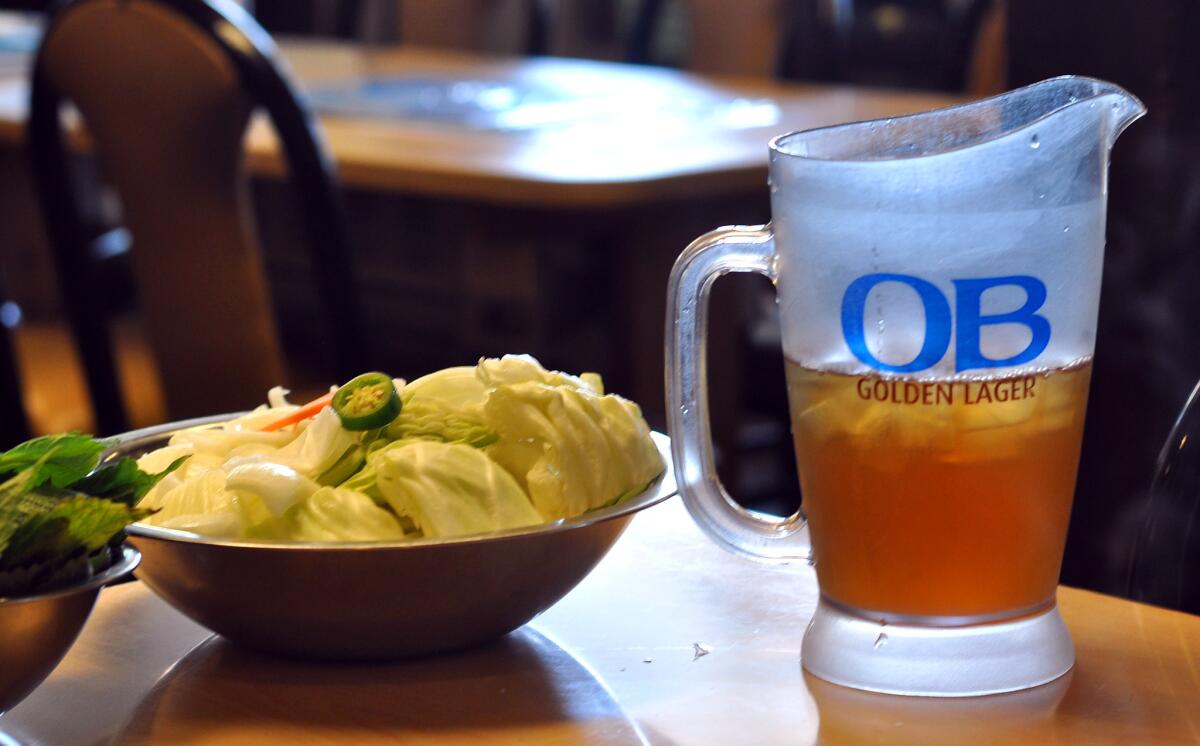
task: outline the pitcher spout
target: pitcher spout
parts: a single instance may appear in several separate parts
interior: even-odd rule
[[[1109,149],[1126,127],[1146,113],[1146,108],[1138,98],[1119,86],[1102,80],[1081,76],[1059,76],[998,96],[991,100],[1002,113],[1002,118],[1009,125],[998,129],[1012,131],[1028,128],[1035,131],[1045,125],[1064,130],[1089,130],[1097,134]]]
[[[1043,115],[1046,119],[1064,119],[1077,118],[1090,123],[1095,122],[1106,145],[1110,148],[1118,137],[1128,126],[1146,113],[1146,108],[1138,98],[1119,86],[1102,80],[1079,76],[1062,76],[1040,82],[1006,95],[1023,94],[1034,94],[1033,101],[1039,101],[1047,109]]]

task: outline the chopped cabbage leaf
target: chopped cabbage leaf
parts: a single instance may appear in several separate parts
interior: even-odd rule
[[[292,391],[282,386],[275,386],[268,390],[267,396],[269,409],[275,417],[288,414],[280,409],[283,407],[295,407],[287,401],[287,397]]]
[[[302,475],[319,482],[345,457],[349,454],[361,462],[361,453],[354,455],[356,449],[361,450],[359,438],[354,434],[342,428],[339,419],[332,409],[327,407],[319,412],[299,435],[282,447],[234,457],[225,463],[231,467],[246,463],[269,462],[283,464],[290,467]]]
[[[418,439],[467,444],[480,448],[496,440],[496,435],[482,423],[482,405],[487,390],[476,375],[476,368],[460,366],[446,369],[421,377],[406,385],[401,393],[402,405],[401,413],[385,430],[385,436],[392,440]]]
[[[386,505],[386,501],[378,490],[377,481],[377,473],[378,467],[387,452],[415,442],[420,442],[423,438],[411,438],[398,440],[378,442],[378,446],[369,452],[366,458],[366,464],[358,472],[341,484],[342,487],[356,491],[366,495],[378,503]]]
[[[241,535],[243,525],[243,511],[237,495],[225,488],[225,474],[218,469],[197,470],[193,468],[186,479],[176,479],[174,484],[170,484],[171,475],[153,490],[139,503],[139,507],[159,511],[142,521],[152,525],[189,531],[210,536],[229,537]]]
[[[264,462],[243,464],[235,467],[229,471],[225,485],[227,489],[250,493],[258,497],[269,512],[276,516],[282,515],[294,505],[307,499],[319,489],[319,485],[291,468],[282,464]]]
[[[458,366],[440,370],[416,379],[404,387],[403,393],[436,399],[457,410],[479,409],[486,392],[486,387],[477,376],[475,366]]]
[[[296,438],[295,433],[279,432],[262,432],[253,430],[225,427],[227,428],[200,428],[178,432],[170,438],[169,445],[188,448],[192,452],[224,457],[237,448],[249,445],[263,446],[277,448],[283,446]]]
[[[487,448],[488,455],[510,472],[527,491],[539,512],[548,520],[572,517],[610,504],[645,487],[665,469],[637,405],[616,395],[599,395],[588,387],[552,386],[540,383],[527,382],[499,386],[490,392],[484,408],[485,421],[501,435],[498,441]]]
[[[403,540],[405,532],[396,517],[366,496],[352,490],[323,486],[292,507],[280,518],[266,521],[251,529],[250,535],[261,538],[306,542],[369,541]]]
[[[407,439],[433,440],[448,443],[461,443],[475,447],[483,447],[495,441],[498,436],[482,422],[482,413],[478,410],[457,410],[446,401],[416,393],[405,393],[402,397],[402,409],[400,414],[385,430],[386,437],[396,440]]]
[[[556,387],[561,386],[576,389],[582,389],[600,395],[604,393],[600,376],[594,373],[585,373],[580,376],[575,376],[561,372],[546,370],[534,357],[527,355],[506,355],[500,358],[485,358],[480,360],[476,369],[476,374],[480,382],[488,388],[521,383],[534,382]]]
[[[433,441],[416,441],[383,452],[378,467],[378,490],[396,512],[411,519],[425,537],[437,538],[474,534],[539,524],[544,521],[513,477],[479,450],[463,444],[450,444]]]
[[[289,465],[298,472],[312,478],[320,478],[322,474],[334,466],[347,452],[359,447],[359,438],[341,427],[340,420],[332,408],[327,407],[319,412],[297,438],[271,455],[269,460]]]
[[[137,460],[138,467],[148,473],[159,474],[180,458],[192,455],[194,448],[191,444],[181,444],[177,445],[169,445],[147,453],[141,456]],[[186,460],[180,470],[186,471]]]

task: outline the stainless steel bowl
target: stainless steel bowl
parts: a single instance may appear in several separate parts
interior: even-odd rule
[[[235,642],[264,651],[296,657],[337,660],[381,660],[417,656],[466,647],[508,634],[555,603],[580,582],[610,549],[636,513],[675,494],[668,438],[655,432],[655,442],[663,456],[666,472],[642,494],[615,506],[559,523],[474,537],[400,542],[290,544],[208,539],[190,533],[142,525],[129,527],[130,540],[145,556],[136,576],[183,614]],[[112,456],[135,455],[163,445],[171,433],[183,427],[207,426],[230,417],[226,415],[126,434]]]
[[[141,557],[135,548],[124,546],[122,558],[104,571],[95,575],[85,583],[33,596],[0,600],[0,713],[10,710],[43,681],[62,659],[77,637],[92,609],[101,588],[129,573],[136,567]]]

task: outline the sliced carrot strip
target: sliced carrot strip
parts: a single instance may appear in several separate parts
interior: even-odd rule
[[[259,429],[264,432],[276,431],[315,416],[325,407],[330,405],[334,395],[332,391],[302,406],[288,415]]]

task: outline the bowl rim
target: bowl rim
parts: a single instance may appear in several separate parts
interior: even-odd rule
[[[206,537],[197,533],[137,523],[126,526],[126,533],[131,537],[210,546],[275,551],[353,551],[418,549],[439,546],[476,545],[535,535],[541,536],[582,528],[626,516],[669,499],[678,493],[674,473],[669,436],[652,430],[651,436],[663,461],[664,471],[640,493],[617,504],[593,510],[576,517],[539,525],[486,533],[443,538],[426,538],[398,541],[290,542]],[[102,455],[101,462],[148,450],[178,431],[213,427],[247,413],[239,412],[191,419],[144,428],[115,436],[116,444]]]
[[[86,582],[67,586],[38,594],[26,596],[0,597],[0,606],[8,606],[64,597],[100,588],[134,571],[143,557],[138,549],[123,543],[119,547],[122,553],[122,557],[102,571],[91,576]]]

